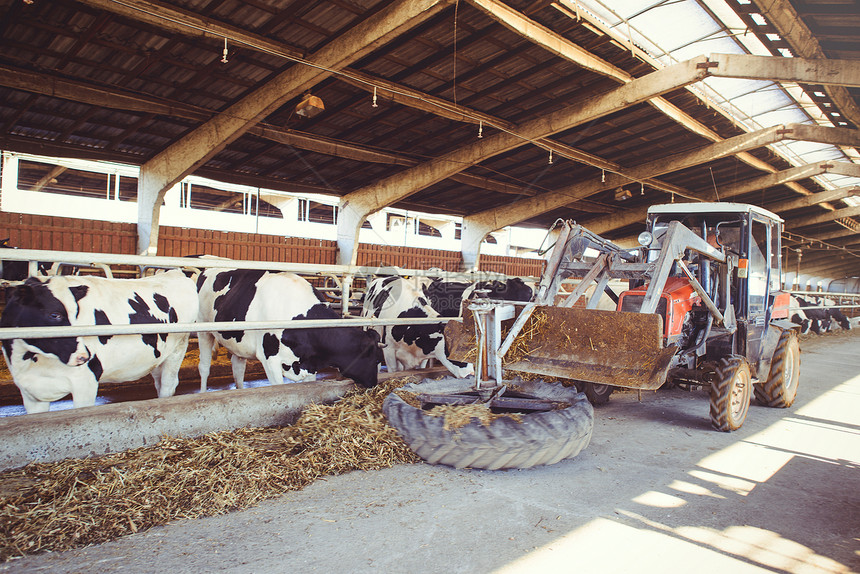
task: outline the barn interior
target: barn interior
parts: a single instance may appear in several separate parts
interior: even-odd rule
[[[0,3],[0,150],[141,165],[141,181],[128,183],[120,193],[155,210],[166,187],[186,174],[285,191],[322,193],[340,198],[338,225],[339,264],[355,261],[355,236],[368,214],[387,206],[463,217],[463,255],[468,265],[488,233],[508,225],[548,228],[558,219],[571,219],[623,245],[635,242],[649,204],[688,201],[738,201],[762,206],[785,218],[783,266],[800,274],[837,278],[856,277],[860,271],[858,185],[860,181],[860,36],[860,6],[835,0],[656,0],[645,3],[598,0],[343,1],[129,0],[5,0]],[[194,200],[217,210],[238,210],[236,197],[213,188]],[[86,183],[34,168],[28,180],[49,189],[53,178],[69,188],[88,189]],[[157,233],[147,213],[139,224],[141,253]]]

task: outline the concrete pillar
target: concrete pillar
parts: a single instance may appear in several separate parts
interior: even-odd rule
[[[462,271],[477,271],[479,267],[479,262],[481,245],[486,237],[492,230],[488,226],[479,224],[464,218],[461,233],[461,243]]]

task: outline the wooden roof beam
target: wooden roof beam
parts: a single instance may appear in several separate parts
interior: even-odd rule
[[[786,126],[776,126],[734,137],[693,150],[625,170],[626,177],[608,173],[605,182],[599,181],[580,183],[501,207],[474,214],[465,218],[463,228],[463,241],[479,244],[490,231],[511,225],[602,191],[609,190],[629,182],[631,178],[638,181],[681,170],[787,139],[798,139],[810,132],[798,129],[800,124],[790,124]],[[844,137],[853,137],[855,129],[846,131],[833,128],[814,129],[814,137],[839,142]],[[805,168],[809,174],[822,168],[813,166],[795,170],[790,176],[799,178]],[[622,218],[618,218],[610,224],[615,228],[621,227]],[[779,176],[772,179],[779,183],[787,183],[794,180],[787,178],[782,182]],[[631,212],[626,218],[640,217],[642,215]],[[635,222],[630,220],[627,225]]]
[[[138,253],[153,254],[157,252],[159,208],[164,194],[170,187],[200,166],[286,101],[301,94],[309,86],[315,85],[338,70],[365,56],[381,44],[422,22],[450,4],[453,0],[401,0],[374,14],[331,42],[307,59],[315,66],[303,65],[292,66],[269,81],[149,160],[142,166],[138,186]]]
[[[719,201],[760,190],[827,173],[835,173],[860,177],[860,165],[843,162],[831,162],[825,161],[791,168],[774,173],[753,178],[719,189],[718,193],[707,189],[695,194],[699,201]],[[647,206],[626,213],[620,216],[599,218],[589,222],[586,227],[598,234],[604,233],[640,222],[644,223],[647,212]],[[763,206],[772,211],[778,212],[805,206],[819,205],[853,195],[852,191],[855,187],[840,189],[838,193],[825,192],[802,196],[786,202],[784,207],[769,205]]]
[[[853,207],[848,207],[820,214],[810,217],[795,218],[786,221],[786,226],[789,231],[796,229],[800,229],[821,223],[831,222],[835,220],[847,217],[853,217],[860,216],[860,205]]]
[[[832,163],[820,162],[791,168],[774,173],[753,178],[719,189],[717,194],[712,190],[704,190],[695,194],[699,201],[720,201],[755,191],[827,173]],[[587,222],[588,229],[599,234],[605,233],[637,223],[644,223],[647,215],[647,206],[614,217],[603,217]],[[812,198],[817,198],[819,194],[799,197],[798,202]]]
[[[792,210],[813,206],[820,203],[841,200],[850,197],[860,196],[860,186],[853,185],[848,187],[839,188],[801,197],[794,199],[765,205],[766,208],[776,213],[780,213]],[[860,166],[857,166],[859,171]]]
[[[350,264],[355,261],[354,247],[361,224],[368,215],[481,161],[525,144],[582,124],[705,78],[704,58],[700,57],[673,65],[618,87],[586,101],[582,101],[517,126],[515,133],[501,132],[463,146],[435,159],[428,161],[345,196],[338,222],[339,264]]]
[[[765,79],[775,81],[814,84],[830,86],[860,87],[860,62],[852,60],[844,60],[793,58],[739,54],[711,54],[708,59],[715,64],[711,70],[713,76],[720,77],[760,80]]]
[[[848,229],[841,229],[841,230],[823,233],[811,232],[805,232],[801,235],[793,232],[789,232],[791,237],[797,237],[797,240],[792,239],[790,240],[792,244],[797,243],[802,243],[808,240],[812,240],[829,241],[829,240],[842,238],[854,235],[858,235],[856,231]]]
[[[756,4],[764,18],[775,27],[780,37],[789,43],[796,54],[802,58],[817,60],[822,60],[828,58],[817,40],[788,0],[756,0]],[[824,90],[846,119],[860,129],[860,109],[854,101],[847,89],[841,85],[828,84],[824,86]]]

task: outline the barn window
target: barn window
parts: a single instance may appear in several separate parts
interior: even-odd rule
[[[35,162],[20,160],[18,168],[18,188],[24,190],[103,199],[110,184],[109,174],[95,173]]]
[[[298,199],[298,220],[308,222],[335,225],[337,216],[337,206],[330,205],[317,202],[303,198]]]
[[[437,237],[442,237],[441,231],[432,226],[427,224],[419,219],[414,219],[415,225],[415,233],[420,236]]]
[[[394,214],[388,213],[386,220],[386,231],[393,231],[402,229],[406,222],[406,218],[401,215]]]

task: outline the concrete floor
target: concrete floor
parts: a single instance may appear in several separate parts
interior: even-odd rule
[[[419,464],[333,477],[248,510],[201,520],[180,521],[108,543],[67,552],[34,556],[0,565],[0,572],[104,573],[265,572],[504,573],[558,572],[597,573],[843,573],[860,569],[860,331],[803,338],[800,392],[795,406],[787,410],[753,406],[743,429],[729,435],[710,430],[705,393],[677,390],[643,393],[640,403],[635,392],[617,393],[606,407],[597,410],[593,443],[576,458],[551,466],[522,471],[473,471]]]

